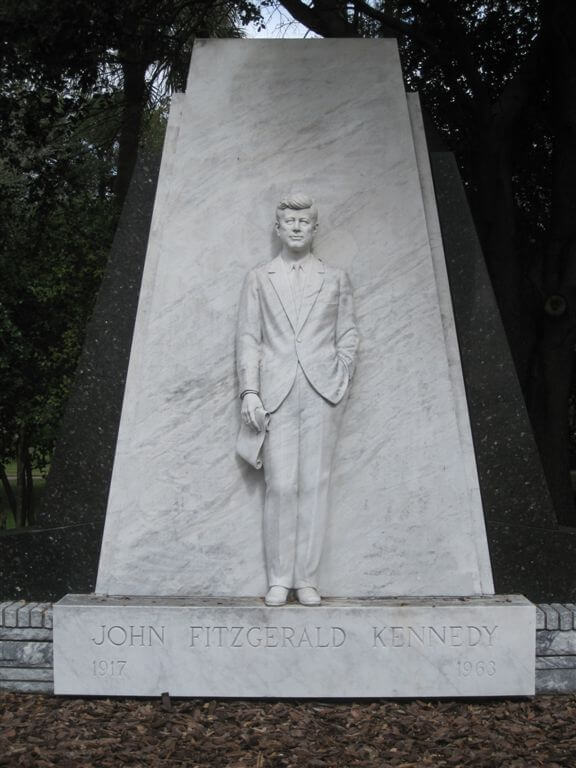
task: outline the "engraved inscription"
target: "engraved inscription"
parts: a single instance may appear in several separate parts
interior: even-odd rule
[[[115,646],[126,646],[149,647],[153,645],[164,645],[165,637],[165,626],[156,627],[152,625],[101,625],[95,635],[91,639],[93,644],[100,646],[107,644]]]
[[[487,626],[464,625],[414,626],[408,625],[406,626],[395,626],[373,627],[372,646],[376,648],[419,647],[435,647],[439,646],[456,647],[472,647],[486,645],[491,647],[495,644],[498,625]]]
[[[127,663],[126,660],[116,660],[94,659],[92,663],[92,670],[93,676],[100,677],[119,677],[123,676],[123,672]]]
[[[297,628],[290,626],[197,626],[190,626],[189,644],[191,647],[238,648],[246,647],[259,648],[337,648],[343,646],[347,638],[344,628],[336,626],[308,626]]]
[[[461,677],[467,677],[471,676],[482,677],[486,676],[491,677],[496,674],[496,662],[493,660],[483,661],[483,660],[472,662],[474,661],[464,661],[458,660],[457,665],[458,675]]]

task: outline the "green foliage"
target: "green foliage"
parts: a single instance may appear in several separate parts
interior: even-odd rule
[[[84,330],[101,276],[114,225],[114,211],[108,183],[114,171],[82,128],[86,128],[85,115],[90,105],[49,88],[32,87],[26,82],[11,82],[1,94],[4,119],[0,139],[0,270],[3,277],[0,288],[0,461],[5,462],[15,455],[17,439],[25,434],[27,446],[33,450],[33,464],[42,467],[50,452],[83,339]]]
[[[520,260],[526,275],[541,256],[550,215],[550,181],[552,148],[554,135],[549,116],[550,107],[545,62],[541,61],[540,72],[530,75],[529,93],[521,93],[522,73],[533,52],[534,41],[541,32],[542,25],[540,0],[468,0],[456,3],[448,0],[435,3],[387,3],[389,12],[396,12],[403,21],[425,32],[420,36],[403,35],[399,39],[407,87],[418,92],[439,133],[450,150],[456,152],[462,174],[472,196],[478,186],[476,162],[482,139],[511,145],[509,159],[517,225],[516,252],[508,257]],[[507,122],[506,111],[513,112],[513,103],[506,89],[514,86],[517,103],[524,102],[521,111]]]

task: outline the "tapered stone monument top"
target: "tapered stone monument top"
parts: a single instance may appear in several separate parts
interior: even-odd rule
[[[279,255],[273,228],[275,204],[287,192],[305,189],[321,204],[313,252],[331,271],[345,270],[352,284],[360,342],[356,368],[334,455],[330,509],[318,578],[323,595],[346,597],[491,594],[493,590],[483,518],[449,295],[435,221],[434,193],[422,193],[429,172],[417,104],[408,107],[395,40],[278,41],[210,40],[195,44],[186,94],[175,99],[171,112],[138,311],[108,507],[97,586],[101,594],[251,596],[264,594],[266,587],[262,526],[263,476],[234,453],[240,419],[234,345],[241,282],[250,269]]]

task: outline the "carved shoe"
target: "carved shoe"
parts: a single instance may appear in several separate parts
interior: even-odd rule
[[[320,605],[321,601],[320,595],[316,589],[312,587],[304,587],[296,590],[298,602],[302,605],[309,606],[313,606]]]
[[[267,606],[280,606],[285,604],[286,602],[289,590],[285,587],[276,585],[270,587],[264,599]]]

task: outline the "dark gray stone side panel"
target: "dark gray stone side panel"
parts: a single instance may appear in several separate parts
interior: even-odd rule
[[[572,601],[576,593],[576,531],[562,530],[558,526],[520,387],[463,186],[453,154],[443,151],[431,151],[430,156],[459,344],[495,584],[497,593],[521,593],[535,601]]]

